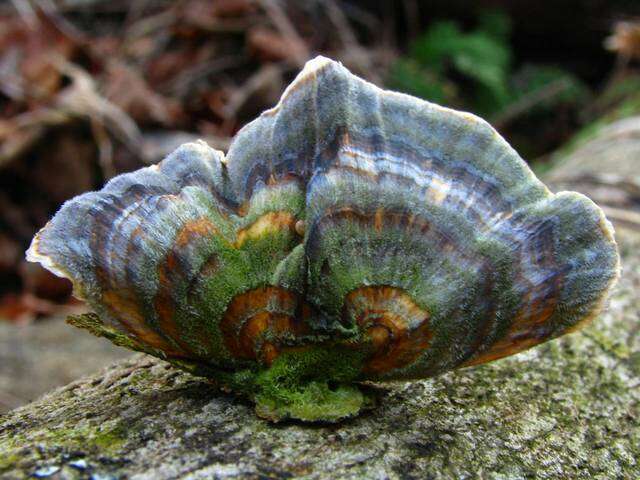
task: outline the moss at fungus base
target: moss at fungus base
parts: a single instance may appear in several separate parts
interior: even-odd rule
[[[244,369],[231,373],[221,371],[212,366],[182,359],[168,358],[160,351],[141,345],[130,337],[107,326],[94,313],[68,317],[67,322],[77,327],[85,329],[97,336],[105,337],[117,345],[156,356],[191,374],[215,380],[235,393],[249,398],[256,403],[255,409],[258,416],[276,422],[288,419],[293,419],[311,422],[337,422],[343,419],[355,416],[364,409],[372,407],[375,402],[372,394],[364,391],[355,383],[360,376],[365,353],[345,345],[328,345],[291,349],[278,356],[269,368]]]
[[[355,382],[360,373],[364,354],[344,346],[333,346],[320,346],[285,352],[279,356],[269,368],[256,371],[245,370],[229,375],[221,380],[232,390],[248,396],[255,402],[256,413],[261,417],[275,422],[290,419],[294,419],[309,422],[336,422],[346,418],[355,416],[364,409],[371,407],[374,403],[373,395],[362,390]]]

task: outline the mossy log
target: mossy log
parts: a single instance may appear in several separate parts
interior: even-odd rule
[[[285,478],[480,478],[503,479],[548,478],[640,479],[640,298],[636,295],[640,281],[640,225],[637,207],[640,191],[636,151],[640,151],[640,117],[632,117],[598,130],[590,141],[564,155],[547,177],[557,188],[573,188],[593,196],[615,221],[624,271],[607,310],[583,331],[495,363],[457,371],[435,379],[381,386],[379,406],[354,419],[339,425],[271,424],[255,416],[251,405],[204,381],[143,355],[121,362],[92,377],[80,380],[0,418],[0,477],[8,479],[35,477],[56,479]]]

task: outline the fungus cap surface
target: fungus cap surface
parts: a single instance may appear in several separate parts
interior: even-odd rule
[[[184,145],[157,165],[113,178],[100,192],[90,192],[70,200],[35,237],[26,257],[73,282],[75,295],[87,301],[98,316],[72,321],[117,342],[156,355],[197,373],[221,379],[261,401],[258,411],[273,418],[334,419],[353,414],[367,402],[358,391],[326,388],[332,383],[423,378],[507,356],[576,329],[600,311],[620,269],[612,227],[594,202],[576,192],[551,193],[500,135],[485,120],[398,93],[385,91],[351,74],[340,64],[320,56],[310,62],[286,90],[278,104],[241,129],[226,156],[201,142]],[[292,374],[278,394],[276,370]]]

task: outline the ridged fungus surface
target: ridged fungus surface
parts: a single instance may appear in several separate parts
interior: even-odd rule
[[[255,400],[257,414],[273,420],[294,418],[311,421],[336,421],[355,414],[372,403],[361,382],[427,378],[461,367],[493,361],[572,331],[599,313],[620,270],[612,227],[594,202],[576,192],[551,193],[493,128],[477,117],[377,87],[353,75],[340,64],[320,56],[307,64],[276,105],[238,132],[226,156],[201,142],[184,145],[157,165],[113,178],[104,188],[69,200],[33,240],[27,258],[72,281],[75,295],[86,301],[95,313],[69,321],[127,347],[153,354],[196,374],[207,376]]]

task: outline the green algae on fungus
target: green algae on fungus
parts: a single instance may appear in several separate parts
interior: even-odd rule
[[[341,64],[319,57],[309,62],[275,107],[241,129],[226,155],[201,142],[184,145],[157,165],[114,178],[101,191],[87,193],[67,202],[33,241],[27,257],[73,282],[75,295],[87,301],[95,313],[69,321],[125,347],[157,356],[184,370],[213,379],[254,400],[258,415],[274,420],[336,421],[355,415],[373,402],[361,383],[423,378],[509,356],[576,329],[598,314],[618,276],[619,261],[611,226],[595,203],[575,192],[551,193],[496,131],[481,119],[397,93],[384,91],[352,75]]]

